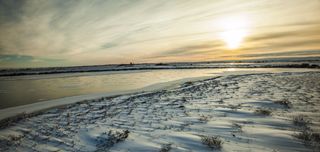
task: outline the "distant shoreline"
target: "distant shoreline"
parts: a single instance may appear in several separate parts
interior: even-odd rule
[[[221,68],[313,68],[320,69],[320,61],[314,61],[310,63],[306,62],[300,62],[296,61],[294,62],[251,62],[245,63],[241,62],[231,63],[227,62],[223,63],[214,62],[214,63],[209,62],[207,63],[202,62],[194,63],[169,63],[147,64],[130,64],[108,65],[87,66],[67,67],[59,67],[37,68],[11,69],[6,69],[0,70],[0,77],[11,76],[35,75],[55,74],[68,73],[98,72],[117,71],[146,70],[150,70],[173,69],[198,69]]]

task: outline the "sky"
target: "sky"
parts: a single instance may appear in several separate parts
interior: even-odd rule
[[[282,57],[301,57],[320,56],[320,0],[67,0],[0,0],[0,68],[33,67],[88,65],[106,64],[145,63],[200,61],[237,60]]]

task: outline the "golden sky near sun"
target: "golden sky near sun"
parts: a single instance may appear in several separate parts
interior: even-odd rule
[[[0,59],[1,67],[52,66],[86,65],[116,63],[143,62],[211,61],[235,59],[249,59],[283,57],[297,57],[320,56],[320,0],[234,0],[215,1],[209,0],[177,0],[169,1],[165,0],[149,1],[145,0],[137,1],[124,0],[118,1],[64,1],[60,0],[52,1],[37,1],[33,0],[19,1],[0,1]]]

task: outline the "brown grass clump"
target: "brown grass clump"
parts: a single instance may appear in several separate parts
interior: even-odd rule
[[[171,144],[164,144],[163,146],[162,144],[160,151],[158,152],[169,152],[171,149]]]
[[[221,137],[211,136],[202,136],[201,138],[201,142],[205,145],[206,145],[211,148],[214,149],[221,149],[222,147],[223,141],[219,138]]]
[[[293,136],[295,136],[295,137],[304,141],[307,142],[311,141],[311,139],[312,133],[310,131],[306,130],[305,130],[301,132]]]
[[[265,116],[271,115],[272,112],[270,110],[264,109],[259,109],[255,110],[255,113],[261,115],[267,115]]]
[[[123,141],[127,138],[130,132],[127,130],[125,130],[121,132],[117,132],[112,136],[115,137],[116,141],[116,142]]]
[[[288,99],[284,99],[284,100],[275,101],[274,103],[282,105],[287,108],[291,108],[291,103]]]
[[[126,130],[119,131],[115,131],[109,130],[109,132],[107,132],[103,133],[103,135],[97,138],[97,151],[106,151],[115,144],[119,142],[124,141],[129,135],[130,131]],[[105,136],[106,135],[108,136]]]
[[[295,137],[301,140],[307,145],[309,145],[316,149],[320,150],[320,146],[319,148],[320,142],[320,133],[316,133],[311,130],[307,129],[306,129],[301,132],[294,135],[294,137]]]
[[[320,133],[318,132],[314,132],[309,126],[309,124],[311,124],[310,120],[309,120],[305,117],[302,115],[300,115],[293,118],[293,124],[300,128],[298,128],[300,132],[296,134],[292,135],[295,137],[303,141],[305,144],[310,146],[314,148],[315,151],[320,151]]]
[[[306,119],[303,115],[300,115],[293,118],[293,123],[295,126],[302,127],[307,127],[307,126],[310,122],[310,121]]]
[[[242,126],[236,123],[233,123],[233,128],[237,130],[237,132],[243,132],[242,127]]]
[[[201,115],[199,119],[199,120],[203,122],[207,122],[209,119],[209,117],[207,116]]]

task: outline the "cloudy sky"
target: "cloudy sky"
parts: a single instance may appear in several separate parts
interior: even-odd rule
[[[280,57],[320,56],[320,0],[178,0],[67,0],[0,0],[0,67],[20,67],[53,66],[88,65],[118,63],[201,61],[207,61]]]

